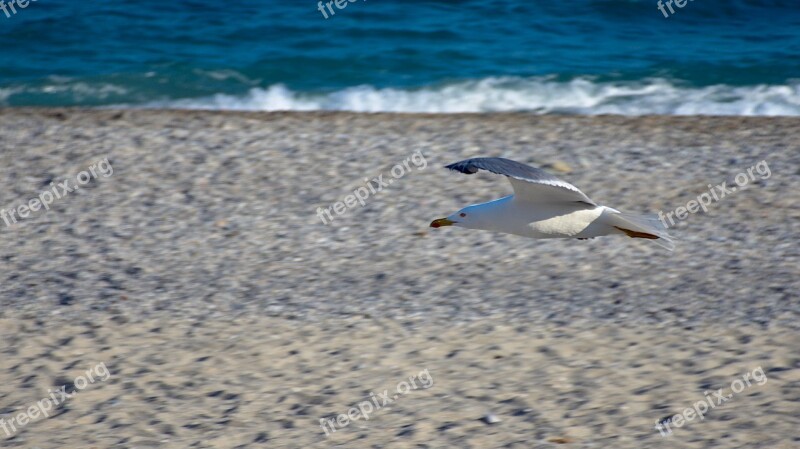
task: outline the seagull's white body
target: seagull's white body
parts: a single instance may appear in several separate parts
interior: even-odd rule
[[[539,239],[554,238],[572,238],[585,239],[608,235],[626,235],[630,237],[648,239],[671,251],[674,246],[662,223],[657,218],[622,213],[615,209],[596,204],[577,188],[539,169],[506,159],[496,158],[475,158],[448,165],[450,169],[470,174],[482,169],[508,177],[514,189],[515,194],[489,202],[468,206],[446,218],[433,221],[431,227],[452,226],[501,232]]]
[[[597,220],[607,211],[614,213],[612,209],[601,206],[588,207],[581,203],[541,203],[533,207],[526,207],[529,203],[516,199],[515,194],[489,202],[475,205],[463,209],[458,213],[466,213],[470,218],[470,228],[498,231],[537,239],[552,238],[590,238],[622,232],[605,223],[606,220]],[[455,222],[454,226],[462,226],[463,222]]]

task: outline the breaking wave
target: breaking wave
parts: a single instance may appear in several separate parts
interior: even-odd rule
[[[132,107],[264,111],[292,110],[305,111],[319,110],[371,112],[438,113],[467,113],[513,111],[523,111],[546,114],[604,114],[643,115],[648,114],[691,115],[800,116],[800,84],[743,86],[718,85],[702,87],[685,86],[665,79],[655,79],[633,82],[598,82],[585,78],[561,81],[550,78],[487,78],[474,81],[466,81],[414,89],[382,88],[359,86],[332,92],[314,93],[294,91],[279,83],[266,88],[252,88],[244,95],[217,94],[209,97],[151,102]]]

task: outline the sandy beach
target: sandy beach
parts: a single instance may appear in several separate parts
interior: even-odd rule
[[[0,109],[2,192],[0,299],[0,442],[8,448],[247,448],[252,447],[579,448],[792,448],[800,446],[800,249],[800,118],[559,116],[520,114],[362,114],[325,112],[259,113],[150,110],[13,109]],[[596,202],[629,212],[673,213],[676,250],[671,253],[646,241],[615,237],[587,240],[536,240],[455,228],[431,229],[428,224],[465,206],[512,193],[506,179],[484,173],[468,176],[447,172],[442,165],[475,156],[501,156],[542,167],[583,189]],[[679,426],[674,417],[720,389],[732,397]],[[729,192],[695,214],[675,212],[725,183]],[[73,396],[23,424],[39,403],[64,386]],[[365,401],[373,403],[369,418],[338,420],[335,433],[324,426]],[[335,206],[367,189],[364,205]],[[30,203],[45,198],[54,193],[47,210]],[[398,396],[385,404],[375,398],[385,391]],[[667,437],[654,427],[659,420],[671,426]],[[332,211],[325,225],[319,208]],[[366,182],[382,176],[385,185]]]

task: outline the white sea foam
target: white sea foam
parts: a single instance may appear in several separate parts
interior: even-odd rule
[[[84,101],[91,101],[104,100],[112,96],[124,96],[130,92],[125,87],[108,83],[92,84],[85,82],[72,82],[70,78],[53,76],[49,78],[50,83],[41,85],[31,86],[20,85],[0,88],[0,106],[7,106],[12,96],[66,96],[77,102]]]
[[[415,89],[377,88],[370,86],[359,86],[328,93],[313,94],[293,91],[280,84],[265,88],[253,88],[244,96],[220,94],[205,98],[173,100],[147,103],[145,107],[170,108],[271,111],[280,110],[333,110],[367,112],[407,112],[440,113],[513,111],[529,111],[540,113],[612,114],[632,115],[655,114],[682,115],[759,115],[767,116],[784,115],[794,116],[800,115],[800,82],[788,85],[729,86],[687,87],[662,79],[655,79],[639,82],[597,82],[584,78],[561,82],[551,78],[488,78],[482,80],[461,82]]]

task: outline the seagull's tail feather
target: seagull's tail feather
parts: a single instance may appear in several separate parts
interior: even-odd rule
[[[654,215],[647,215],[626,213],[614,211],[610,216],[611,225],[632,238],[642,238],[651,240],[654,243],[670,251],[674,251],[675,245],[673,239],[666,231],[666,227],[660,219]]]

